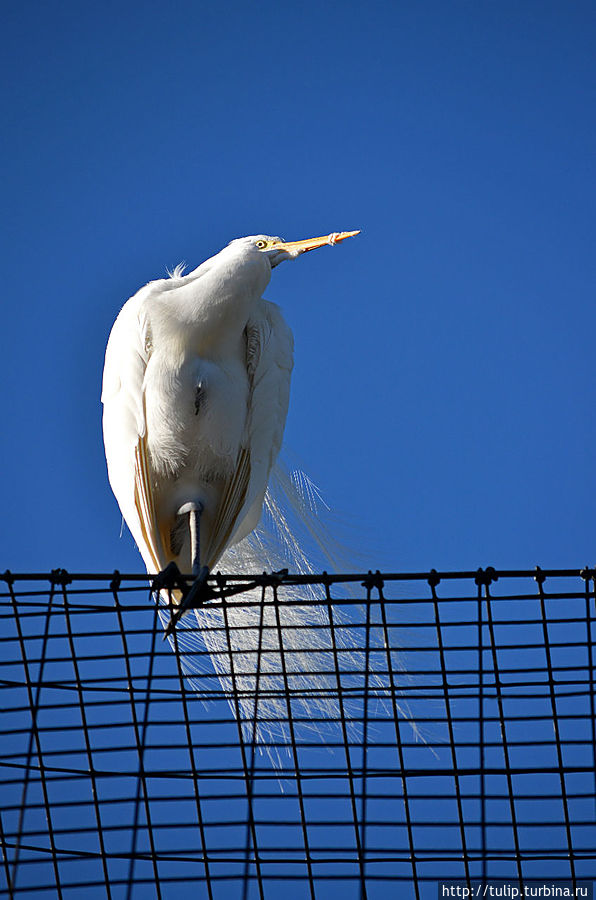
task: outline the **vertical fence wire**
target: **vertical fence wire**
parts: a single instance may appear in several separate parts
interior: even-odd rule
[[[183,712],[184,728],[192,781],[194,805],[196,812],[200,844],[200,852],[204,870],[204,880],[207,891],[208,900],[214,900],[211,876],[209,864],[208,848],[202,807],[198,773],[199,766],[197,765],[198,751],[194,745],[191,728],[191,716],[187,696],[188,689],[180,661],[180,655],[178,641],[178,633],[175,629],[172,635],[177,666],[178,681]]]
[[[560,791],[564,815],[564,824],[568,847],[573,848],[571,825],[571,820],[564,768],[561,734],[557,703],[554,669],[548,631],[548,622],[544,587],[545,577],[537,566],[535,578],[538,588],[540,607],[540,615],[542,622],[542,631],[545,653],[547,671],[546,671],[554,736],[555,742]],[[570,851],[569,857],[570,873],[573,884],[576,885],[576,869],[573,855]]]
[[[457,748],[455,737],[455,728],[447,667],[446,653],[444,642],[439,600],[436,589],[441,580],[434,569],[430,575],[428,581],[431,592],[439,655],[442,696],[445,707],[445,720],[447,728],[449,755],[451,767],[453,774],[454,788],[456,799],[459,834],[464,870],[466,887],[470,890],[471,882],[471,874],[466,834],[463,802],[460,777],[458,769]],[[413,850],[411,833],[411,827],[409,823],[409,840],[412,856]],[[416,884],[416,872],[413,861],[413,877]],[[397,722],[397,711],[394,711],[394,716]],[[416,900],[420,897],[417,889]]]
[[[596,802],[596,642],[594,633],[596,614],[596,570],[584,569],[581,574],[585,584],[586,640],[588,653],[589,686],[590,700],[592,749],[594,797]],[[592,608],[589,583],[591,579],[594,589],[592,598],[594,602],[594,615],[592,615]]]
[[[3,823],[3,814],[0,808],[0,854],[6,883],[7,893],[12,896],[13,892],[13,882],[12,875],[9,864],[8,849],[8,843],[6,839]]]
[[[280,606],[278,592],[278,586],[273,584],[273,598],[277,636],[280,658],[280,665],[283,687],[283,693],[287,719],[287,724],[293,770],[293,778],[295,782],[299,808],[301,832],[307,871],[308,889],[311,900],[315,900],[315,888],[311,855],[308,834],[308,824],[305,809],[305,804],[298,753],[298,743],[296,738],[291,699],[291,693],[286,658],[286,650],[284,644],[284,634],[280,617]]]
[[[519,826],[516,815],[515,798],[512,769],[507,731],[507,724],[499,662],[499,657],[492,608],[492,600],[490,590],[490,580],[486,579],[484,586],[485,594],[486,616],[490,641],[490,648],[494,686],[498,712],[498,719],[503,751],[510,821],[511,822],[515,856],[516,870],[519,887],[523,890],[523,879],[519,838]]]
[[[93,757],[92,746],[87,719],[85,699],[83,689],[83,681],[81,677],[75,643],[75,637],[72,625],[66,578],[60,582],[64,609],[64,617],[74,674],[75,688],[77,695],[85,747],[97,835],[99,846],[99,852],[104,878],[108,900],[112,900],[112,895],[108,870],[107,859],[97,785],[96,775]]]
[[[249,744],[250,758],[247,786],[248,803],[252,804],[255,779],[256,751],[259,736],[258,730],[259,699],[261,687],[261,677],[263,654],[263,633],[265,625],[265,614],[266,592],[264,585],[260,592],[260,602],[258,627],[257,662],[255,678],[254,699],[252,705],[252,714],[250,718],[247,717],[247,728],[250,723],[250,740]],[[245,831],[245,844],[244,853],[245,857],[243,883],[243,900],[248,900],[250,885],[250,850],[252,837],[254,830],[254,823],[250,815],[247,819]]]
[[[484,644],[484,606],[482,589],[483,581],[480,570],[475,580],[477,587],[477,666],[478,680],[477,684],[478,694],[478,714],[477,723],[478,733],[479,767],[480,830],[481,840],[480,854],[481,862],[481,880],[486,882],[488,865],[487,836],[487,817],[486,780],[485,713],[486,699],[485,695],[484,660],[485,651]]]
[[[150,674],[153,666],[154,653],[150,654],[148,662],[148,670],[143,719],[139,720],[137,709],[136,691],[131,664],[132,654],[129,650],[127,635],[123,619],[122,608],[118,594],[116,578],[110,581],[110,590],[115,601],[118,623],[118,632],[122,642],[123,657],[126,669],[126,689],[128,694],[131,720],[133,724],[138,760],[138,770],[134,800],[134,818],[130,835],[129,866],[127,880],[127,900],[131,898],[135,882],[134,875],[138,834],[139,809],[142,802],[148,828],[155,881],[155,888],[159,898],[160,890],[151,816],[150,793],[148,787],[144,764],[145,744],[149,707]],[[152,616],[153,621],[152,636],[152,649],[154,649],[157,618],[157,606]]]
[[[230,626],[228,606],[224,599],[222,608],[224,627],[227,645],[234,711],[237,727],[238,739],[242,762],[243,777],[246,791],[246,802],[247,812],[246,816],[247,838],[244,848],[245,868],[243,886],[243,899],[247,898],[251,880],[250,871],[250,863],[254,861],[256,877],[260,900],[264,900],[264,881],[261,868],[261,863],[254,810],[254,754],[255,750],[254,731],[251,749],[251,760],[250,765],[247,757],[243,727],[245,719],[240,700],[240,690],[236,669],[236,652],[233,648],[231,639],[232,631]]]
[[[370,572],[364,584],[366,591],[365,622],[364,658],[363,700],[361,762],[361,800],[360,823],[360,843],[362,858],[362,877],[360,887],[360,898],[363,900],[366,893],[367,857],[367,828],[368,760],[369,721],[370,663],[371,645],[371,610],[373,601],[372,594],[376,581]]]
[[[33,746],[37,755],[39,776],[43,795],[52,863],[55,879],[55,887],[58,900],[62,900],[62,887],[52,817],[52,811],[48,792],[41,741],[37,721],[43,682],[44,669],[56,584],[55,573],[51,573],[47,610],[44,620],[44,624],[37,679],[32,678],[26,643],[20,621],[18,604],[14,589],[14,581],[10,576],[6,578],[18,637],[18,641],[24,673],[31,720],[31,729],[29,735],[25,766],[13,864],[12,889],[16,887],[25,815],[28,807],[27,799],[32,769]]]
[[[331,637],[333,660],[333,672],[336,683],[338,708],[341,730],[342,755],[345,761],[345,771],[349,785],[349,796],[351,815],[351,822],[356,845],[361,900],[367,900],[367,896],[364,869],[364,861],[357,802],[356,777],[352,763],[351,745],[341,677],[341,665],[338,644],[336,636],[336,623],[330,591],[330,582],[324,573],[326,594],[329,602],[328,608],[331,627]]]
[[[378,588],[379,592],[381,625],[382,625],[382,637],[389,682],[393,728],[395,736],[395,746],[398,762],[398,770],[402,794],[406,826],[408,858],[410,863],[412,882],[414,889],[415,900],[420,900],[420,887],[417,876],[417,869],[411,803],[408,791],[407,775],[404,757],[404,751],[400,728],[400,720],[402,716],[397,699],[399,687],[397,674],[392,660],[391,645],[385,599],[383,592],[384,585],[382,583]],[[411,713],[408,707],[408,714],[410,717]]]

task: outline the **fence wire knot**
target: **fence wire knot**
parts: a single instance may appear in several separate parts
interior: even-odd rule
[[[541,588],[546,579],[546,575],[543,572],[540,566],[536,566],[534,579]]]
[[[436,569],[432,568],[430,571],[429,576],[427,580],[428,583],[431,588],[436,588],[441,581],[441,579]]]
[[[378,569],[374,574],[370,569],[361,585],[369,591],[376,588],[378,591],[382,591],[384,587],[384,581],[381,574]]]
[[[485,569],[481,567],[478,569],[475,578],[475,582],[477,586],[489,587],[491,583],[498,581],[498,575],[494,567],[490,566]]]
[[[275,588],[281,585],[288,575],[288,569],[286,568],[274,572],[268,573],[264,571],[258,579],[258,583],[262,586]]]
[[[122,579],[121,574],[118,569],[114,570],[112,579],[110,583],[110,588],[113,592],[117,592],[119,590]]]
[[[13,585],[15,580],[13,575],[11,571],[8,569],[3,573],[2,577],[9,587]]]
[[[72,583],[72,578],[66,569],[62,568],[58,568],[50,571],[49,579],[52,585],[57,585],[65,587]]]

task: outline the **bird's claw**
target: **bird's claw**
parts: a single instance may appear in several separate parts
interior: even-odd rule
[[[184,597],[176,610],[172,612],[171,619],[165,630],[164,639],[170,636],[173,632],[180,618],[190,609],[196,608],[214,597],[216,594],[212,588],[208,585],[207,580],[210,574],[207,566],[203,566],[198,576],[192,584],[190,588],[186,590]]]
[[[170,591],[176,588],[185,594],[188,590],[181,573],[176,563],[172,561],[161,571],[154,576],[152,583],[152,590],[158,593],[162,590],[166,590]]]

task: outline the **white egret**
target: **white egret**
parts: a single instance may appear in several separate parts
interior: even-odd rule
[[[314,571],[301,537],[312,536],[333,569],[335,555],[312,510],[311,484],[303,474],[297,489],[274,464],[284,432],[293,357],[293,338],[279,308],[261,297],[274,267],[305,252],[359,234],[355,231],[291,243],[263,235],[238,239],[190,273],[148,283],[124,305],[112,329],[106,352],[102,395],[104,438],[110,483],[148,570],[164,586],[167,569],[182,591],[163,590],[159,598],[180,604],[171,616],[159,613],[188,681],[204,697],[204,649],[208,651],[223,690],[248,739],[266,743],[273,760],[292,739],[289,718],[322,741],[326,722],[331,730],[360,713],[345,699],[341,718],[337,698],[339,671],[357,698],[362,687],[357,673],[364,673],[366,690],[388,691],[386,672],[362,646],[361,630],[352,628],[341,608],[332,613],[323,592],[313,585],[285,585],[282,604],[267,602],[257,587],[220,603],[202,603],[210,597],[206,579],[215,564],[238,575],[286,567],[303,575]],[[196,576],[189,591],[174,567]],[[270,528],[256,528],[264,503]],[[277,491],[267,486],[272,477],[277,483]]]
[[[275,265],[306,252],[360,233],[356,231],[287,243],[276,237],[260,235],[238,239],[190,273],[150,282],[125,303],[113,326],[107,346],[102,390],[104,440],[110,484],[150,574],[158,574],[174,564],[183,572],[192,572],[196,580],[168,625],[169,633],[182,613],[200,602],[208,574],[226,550],[246,537],[258,524],[270,473],[281,445],[287,411],[293,356],[293,338],[279,308],[261,297]]]

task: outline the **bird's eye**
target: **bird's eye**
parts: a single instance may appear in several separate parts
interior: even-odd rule
[[[263,240],[260,240],[256,242],[256,247],[261,250],[265,249],[267,246],[267,241]]]

